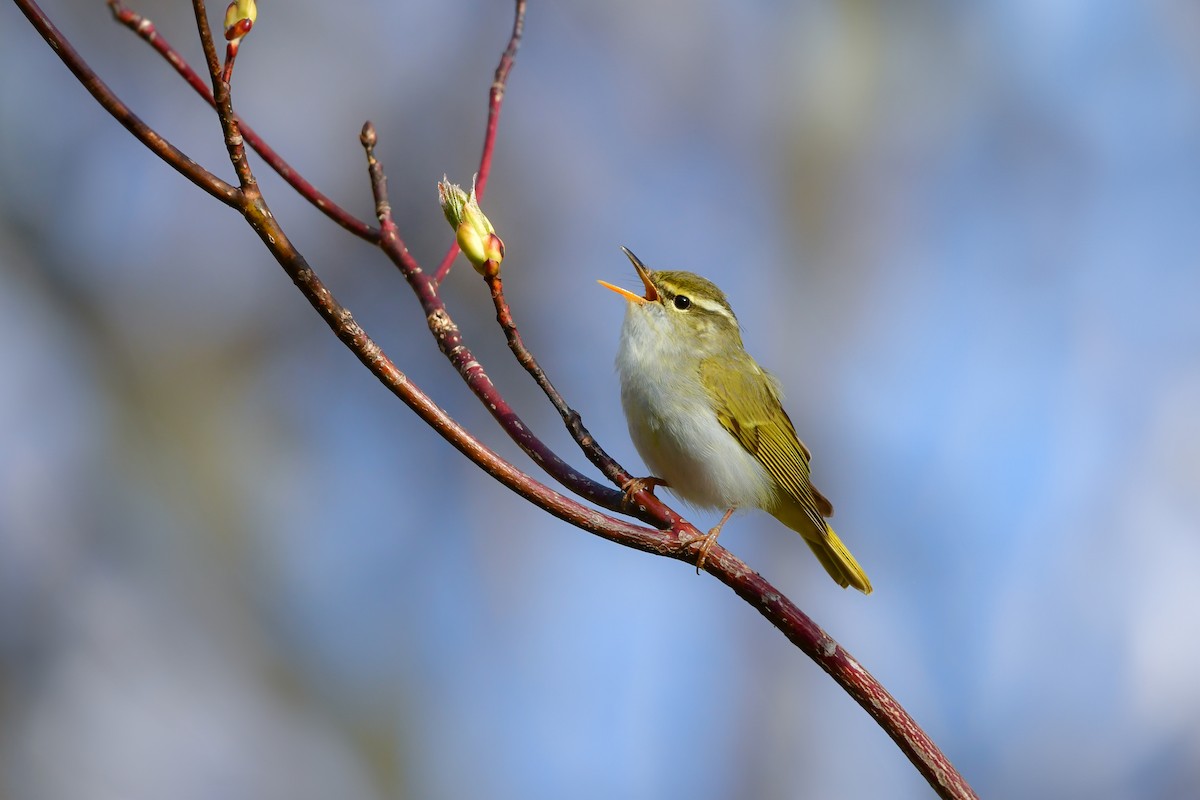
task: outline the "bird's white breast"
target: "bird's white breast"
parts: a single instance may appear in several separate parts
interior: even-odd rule
[[[680,342],[667,330],[662,307],[639,306],[628,309],[616,362],[622,385],[621,397],[632,440],[652,474],[667,481],[671,490],[689,503],[708,508],[763,507],[770,503],[774,486],[765,468],[719,423],[712,402],[699,379],[698,359],[693,342]]]

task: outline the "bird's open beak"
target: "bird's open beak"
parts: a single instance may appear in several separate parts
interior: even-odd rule
[[[634,254],[623,246],[622,249],[633,265],[644,285],[646,292],[644,297],[625,289],[604,281],[597,281],[603,286],[625,297],[630,301],[641,304],[658,300],[658,293],[650,278],[650,272]]]

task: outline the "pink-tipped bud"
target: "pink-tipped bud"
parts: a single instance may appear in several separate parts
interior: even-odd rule
[[[504,256],[504,245],[478,204],[474,187],[469,194],[458,186],[445,179],[438,183],[440,204],[448,222],[455,229],[457,241],[462,252],[481,275],[497,273]]]
[[[233,44],[240,42],[241,38],[249,32],[253,26],[257,16],[257,9],[255,0],[234,0],[227,8],[224,23],[224,33],[226,40]]]

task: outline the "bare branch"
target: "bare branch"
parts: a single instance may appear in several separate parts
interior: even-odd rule
[[[502,106],[509,74],[514,64],[523,33],[526,10],[526,0],[516,0],[513,25],[508,43],[499,61],[489,92],[488,116],[482,152],[475,182],[475,190],[478,199],[482,201],[490,173],[500,113]],[[449,272],[459,251],[459,244],[455,241],[451,245],[435,272],[434,279],[435,284],[439,284]]]
[[[361,221],[311,184],[281,156],[238,115],[234,114],[239,130],[246,143],[262,157],[265,163],[303,197],[333,221],[351,233],[373,244],[378,244],[379,231]],[[108,4],[115,18],[154,48],[209,105],[215,107],[211,88],[157,29],[152,21],[128,8],[118,0],[108,0]]]
[[[406,376],[354,319],[350,311],[340,304],[296,249],[260,198],[245,205],[244,214],[269,251],[329,327],[379,381],[452,445],[488,473],[514,492],[557,517],[578,527],[624,545],[655,554],[681,556],[682,549],[672,537],[665,537],[662,531],[637,526],[594,510],[551,489],[516,468],[465,430]]]
[[[538,438],[521,419],[497,389],[462,338],[460,329],[451,317],[439,294],[436,282],[420,268],[400,239],[391,215],[391,207],[388,199],[386,175],[374,152],[377,135],[372,123],[366,122],[360,138],[366,153],[381,234],[380,247],[400,270],[421,303],[428,324],[441,350],[456,368],[463,379],[514,442],[560,483],[586,499],[613,510],[621,508],[622,494],[594,481],[571,467]]]
[[[809,617],[761,576],[723,548],[715,546],[709,555],[703,570],[713,575],[759,612],[834,679],[887,733],[940,797],[949,800],[978,800],[977,795],[948,758],[893,696],[852,656]]]
[[[95,73],[33,0],[13,0],[35,28],[89,93],[119,122],[150,150],[200,188],[227,205],[237,205],[237,189],[201,167],[134,114]]]
[[[220,66],[213,38],[204,0],[193,0],[193,8],[197,26],[197,30],[200,38],[210,78],[215,82],[219,81],[221,74]],[[214,88],[214,97],[219,93]]]
[[[243,136],[239,133],[237,121],[232,109],[229,82],[225,79],[217,54],[210,24],[207,15],[205,0],[192,0],[199,34],[212,80],[214,103],[221,124],[227,151],[238,178],[242,193],[248,196],[257,196],[259,192],[256,180],[246,158]]]
[[[503,283],[499,271],[493,274],[485,274],[484,279],[488,285],[497,316],[497,321],[505,334],[510,349],[523,368],[530,374],[561,416],[568,430],[581,449],[597,468],[617,486],[622,487],[628,485],[633,476],[603,450],[583,424],[581,416],[567,404],[538,363],[535,357],[525,346],[503,292]]]

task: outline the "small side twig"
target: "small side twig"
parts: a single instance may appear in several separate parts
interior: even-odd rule
[[[18,6],[41,36],[48,42],[63,62],[98,103],[145,146],[194,184],[226,205],[236,206],[239,190],[199,165],[134,114],[95,73],[35,2],[16,0]]]
[[[356,236],[373,244],[378,244],[379,234],[377,229],[361,221],[311,184],[281,156],[239,115],[234,116],[243,139],[263,160],[275,172],[299,194],[334,222]],[[118,0],[106,0],[115,19],[140,37],[165,59],[194,91],[211,106],[216,107],[211,88],[158,30],[151,20],[130,9]]]
[[[500,114],[507,85],[508,77],[515,62],[523,34],[526,11],[526,0],[516,0],[513,25],[508,43],[498,63],[489,92],[488,116],[478,174],[475,183],[475,190],[478,198],[482,200],[488,184]]]
[[[258,196],[259,192],[256,179],[246,157],[244,139],[240,133],[236,116],[233,112],[229,81],[225,78],[218,57],[214,39],[208,18],[205,0],[193,0],[197,29],[201,41],[212,82],[214,103],[221,125],[226,148],[238,179],[242,193],[247,196]]]
[[[500,113],[502,107],[509,74],[514,64],[523,34],[527,0],[516,0],[513,25],[508,43],[499,61],[489,92],[488,116],[482,152],[474,185],[477,198],[482,201],[490,174]],[[455,241],[451,245],[434,273],[434,284],[440,284],[449,272],[459,251],[459,244]]]
[[[451,317],[440,296],[435,281],[420,268],[400,239],[391,215],[391,206],[388,198],[386,172],[374,153],[378,136],[372,123],[366,122],[360,138],[365,151],[381,234],[380,247],[401,272],[420,302],[430,329],[440,349],[454,366],[462,378],[514,442],[548,473],[570,490],[590,501],[612,510],[620,510],[623,498],[622,494],[587,477],[565,462],[532,432],[492,383],[483,367],[463,340],[460,329]]]
[[[505,335],[509,347],[520,364],[533,378],[562,418],[567,429],[590,461],[610,480],[618,487],[626,486],[633,476],[609,455],[598,443],[583,424],[581,416],[570,406],[556,389],[533,355],[524,344],[504,294],[502,279],[500,273],[484,274],[497,315],[497,320]]]

